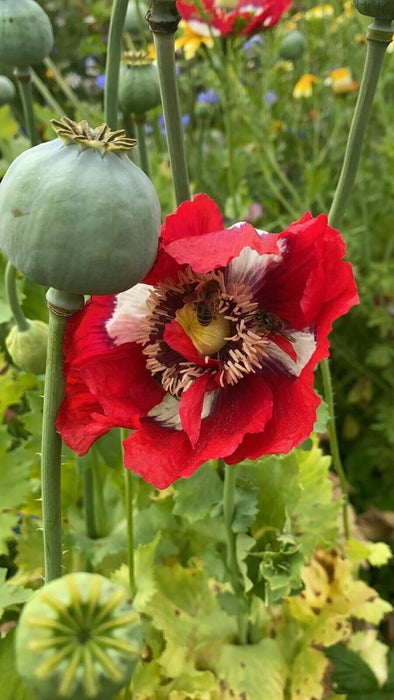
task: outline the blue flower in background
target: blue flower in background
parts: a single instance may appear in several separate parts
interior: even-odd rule
[[[275,92],[271,90],[269,90],[266,94],[265,98],[267,103],[270,104],[277,102],[278,98]]]
[[[212,89],[207,89],[209,90],[199,92],[197,96],[197,101],[202,104],[214,104],[218,103],[220,99],[217,93]]]
[[[160,130],[164,137],[166,135],[166,131],[164,119],[164,116],[161,114],[158,119],[159,125]],[[181,116],[181,120],[182,128],[184,128],[188,126],[191,120],[190,115],[186,114]]]
[[[105,74],[100,74],[96,77],[95,82],[96,84],[100,89],[104,90],[105,86]]]

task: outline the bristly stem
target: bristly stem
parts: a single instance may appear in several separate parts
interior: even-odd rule
[[[358,97],[349,133],[342,169],[328,218],[330,224],[337,229],[340,224],[355,180],[363,143],[386,49],[391,40],[392,32],[391,22],[376,20],[368,27],[367,36],[367,54]],[[333,391],[328,360],[322,360],[321,365],[325,398],[329,411],[328,429],[333,465],[340,481],[343,500],[343,522],[345,537],[349,538],[348,505],[348,495],[345,474],[340,455],[336,428]]]
[[[15,68],[14,75],[17,80],[23,110],[25,125],[31,145],[32,146],[38,145],[40,141],[35,120],[32,94],[30,68],[27,66],[22,68]]]
[[[244,596],[241,573],[237,564],[236,551],[236,539],[233,527],[235,509],[236,465],[226,465],[221,458],[219,461],[224,472],[223,507],[223,512],[227,541],[227,566],[235,595],[241,600]],[[238,624],[239,640],[240,644],[247,644],[247,638],[248,620],[245,614],[239,613],[237,614]]]
[[[118,94],[119,74],[122,46],[122,35],[124,27],[127,9],[128,0],[114,0],[110,22],[106,66],[106,78],[104,96],[104,111],[105,121],[112,130],[116,131],[118,120]]]
[[[62,369],[63,361],[63,342],[67,318],[84,305],[84,300],[82,296],[60,292],[51,288],[47,294],[49,313],[49,322],[47,362],[45,381],[42,431],[41,464],[42,512],[43,518],[45,575],[46,583],[61,576],[62,570],[61,491],[61,438],[56,429],[55,424],[60,405],[64,394],[64,377]]]
[[[128,547],[128,557],[129,579],[130,594],[133,599],[136,591],[134,557],[134,538],[133,515],[133,501],[134,493],[133,482],[134,476],[131,470],[125,467],[125,504],[127,525]],[[124,428],[121,428],[121,437],[122,445],[128,434],[128,430]]]
[[[147,16],[150,28],[153,33],[155,46],[165,127],[176,200],[178,205],[184,201],[190,199],[190,191],[186,156],[184,145],[180,106],[176,78],[175,53],[175,33],[180,19],[175,0],[152,0],[152,4]]]
[[[23,332],[29,330],[30,324],[24,314],[18,299],[16,284],[16,269],[9,261],[6,266],[5,277],[5,283],[6,293],[9,305],[19,331]]]

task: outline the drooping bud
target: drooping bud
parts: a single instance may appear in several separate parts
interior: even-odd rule
[[[160,104],[160,89],[158,71],[156,66],[145,51],[139,52],[127,52],[122,55],[122,61],[120,66],[119,81],[119,106],[124,113],[131,113],[138,116],[143,114]]]
[[[27,330],[20,330],[17,325],[12,327],[6,339],[6,346],[10,356],[14,363],[25,372],[36,374],[41,374],[45,372],[46,364],[47,343],[48,333],[48,325],[40,320],[29,320]]]
[[[1,0],[0,5],[0,63],[15,66],[28,66],[41,61],[52,51],[53,41],[52,27],[48,16],[35,0]]]
[[[16,636],[16,655],[17,669],[25,684],[43,700],[109,700],[130,682],[131,677],[141,652],[142,638],[140,618],[131,605],[124,589],[98,574],[79,572],[56,579],[35,592],[24,608],[17,627]]]
[[[25,151],[11,164],[0,186],[0,246],[12,264],[29,278],[37,283],[76,294],[91,294],[100,295],[117,293],[133,286],[145,276],[155,260],[160,229],[160,205],[151,181],[128,157],[128,152],[137,142],[126,138],[124,131],[111,132],[106,123],[94,130],[84,121],[78,124],[64,116],[60,121],[51,122],[59,138]]]

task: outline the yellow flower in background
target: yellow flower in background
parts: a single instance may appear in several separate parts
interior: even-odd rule
[[[309,10],[305,14],[305,19],[308,20],[322,19],[331,18],[334,14],[334,8],[329,4],[324,4],[322,5],[317,5]]]
[[[213,45],[213,40],[211,36],[204,36],[195,32],[187,22],[184,20],[180,22],[179,26],[182,31],[182,35],[175,40],[175,50],[183,49],[185,58],[187,60],[191,60],[196,54],[201,45],[205,45],[210,49]]]
[[[342,66],[341,68],[333,70],[330,74],[328,78],[324,81],[326,85],[331,85],[334,95],[342,95],[347,94],[359,88],[359,83],[353,80],[349,69]]]
[[[388,53],[394,53],[394,33],[392,39],[392,40],[390,44],[388,45],[387,50]]]
[[[303,75],[298,81],[295,86],[293,92],[293,98],[298,99],[305,97],[311,97],[313,89],[313,85],[319,82],[319,79],[314,75],[309,73]]]

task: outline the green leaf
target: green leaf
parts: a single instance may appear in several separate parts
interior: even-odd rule
[[[11,406],[18,403],[26,390],[34,387],[37,383],[35,376],[28,374],[20,373],[13,368],[7,365],[5,361],[4,356],[0,356],[0,421],[3,421],[6,410]]]
[[[336,692],[346,694],[355,700],[355,696],[372,694],[379,690],[378,682],[373,672],[360,656],[342,644],[339,643],[325,650],[325,654],[334,666],[332,677],[332,685]]]
[[[135,552],[134,557],[136,588],[136,594],[133,602],[137,611],[144,612],[147,605],[157,589],[157,585],[155,575],[154,561],[158,544],[161,538],[161,533],[158,533],[156,537],[150,544],[144,545],[140,545]]]
[[[212,666],[217,675],[224,699],[236,698],[240,700],[254,700],[261,698],[272,700],[283,700],[283,696],[286,676],[286,667],[278,646],[274,640],[264,639],[256,645],[240,646],[225,644],[219,650],[220,655],[218,661],[214,660]]]
[[[14,528],[16,528],[18,524],[20,517],[18,513],[11,513],[1,512],[0,517],[0,554],[8,554],[8,549],[7,542],[10,538],[15,536]]]
[[[200,467],[190,478],[178,480],[174,486],[174,492],[175,506],[173,510],[173,514],[182,516],[192,523],[207,516],[211,510],[212,506],[220,502],[222,498],[223,488],[222,482],[212,463],[208,462]]]
[[[0,618],[1,618],[5,609],[26,602],[31,596],[33,592],[32,590],[27,590],[12,583],[12,580],[6,581],[7,569],[0,568]]]
[[[37,700],[36,696],[30,693],[23,684],[16,672],[16,665],[14,649],[14,636],[15,632],[11,630],[4,639],[0,639],[0,674],[2,690],[2,700]]]
[[[25,502],[30,489],[29,477],[30,473],[31,463],[23,448],[19,447],[13,450],[9,450],[9,437],[6,426],[0,426],[0,508],[6,508],[10,509],[22,506]]]

